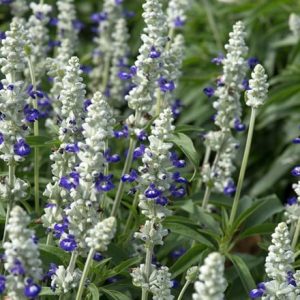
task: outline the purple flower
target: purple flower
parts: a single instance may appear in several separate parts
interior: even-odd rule
[[[14,85],[13,84],[9,84],[7,87],[8,90],[13,91],[14,89]]]
[[[25,275],[25,270],[21,262],[17,258],[14,262],[14,264],[12,268],[10,269],[10,273],[12,273],[14,275]]]
[[[251,89],[249,85],[249,80],[247,79],[243,79],[242,84],[244,90],[247,91]]]
[[[68,224],[69,223],[65,222],[61,224],[59,223],[55,224],[54,227],[54,234],[55,238],[60,238],[62,234],[67,232],[68,228]]]
[[[88,108],[92,103],[91,99],[86,99],[84,102],[84,111],[86,111],[87,113],[88,109]]]
[[[297,197],[295,196],[291,196],[293,197],[289,197],[286,202],[287,204],[287,205],[291,206],[292,205],[297,204],[298,200],[297,202]]]
[[[132,74],[125,72],[122,71],[118,72],[118,77],[122,80],[128,80],[132,78]]]
[[[295,144],[300,144],[300,137],[297,137],[293,139],[292,142]]]
[[[26,143],[24,139],[19,139],[15,145],[14,143],[14,153],[22,157],[26,156],[30,154],[31,150],[30,146]]]
[[[175,27],[178,28],[180,28],[184,26],[185,25],[185,21],[183,20],[178,16],[174,19],[174,20],[173,22]]]
[[[142,144],[134,150],[133,155],[133,159],[137,159],[141,157],[142,157],[145,152],[145,145]]]
[[[133,66],[130,67],[130,72],[133,76],[137,74],[137,67],[133,65]]]
[[[104,256],[103,258],[103,255],[100,254],[102,253],[96,252],[93,257],[93,261],[94,260],[98,262],[102,260],[103,260]]]
[[[49,23],[50,26],[57,26],[58,22],[59,22],[57,18],[50,18]]]
[[[186,251],[186,249],[182,247],[180,247],[180,248],[173,251],[172,251],[170,255],[172,259],[176,260],[177,259],[181,257]]]
[[[0,132],[0,145],[3,144],[4,140],[4,136],[3,133]]]
[[[75,172],[72,172],[68,175],[70,176],[65,176],[61,177],[60,181],[59,182],[59,186],[60,186],[70,191],[72,189],[76,189],[79,184],[79,177],[80,179],[79,173]]]
[[[153,59],[156,59],[160,57],[161,56],[161,52],[157,51],[155,47],[153,45],[150,50],[150,52],[149,57]]]
[[[35,15],[35,17],[39,20],[43,20],[45,17],[44,13],[40,12],[36,12]]]
[[[161,91],[164,92],[173,91],[175,89],[175,85],[173,81],[169,81],[163,77],[160,77],[160,79],[158,81],[159,86]]]
[[[138,175],[138,172],[134,169],[132,169],[129,174],[124,174],[121,178],[122,182],[128,182],[132,183],[133,182],[137,179]]]
[[[226,186],[225,186],[223,191],[226,196],[231,196],[229,197],[233,196],[236,191],[236,187],[233,181],[229,181]]]
[[[67,252],[71,252],[75,250],[77,246],[77,244],[75,240],[73,239],[75,238],[68,238],[61,240],[59,244],[61,248]]]
[[[139,141],[146,141],[148,137],[147,133],[143,130],[140,130],[136,135]]]
[[[177,167],[178,168],[182,168],[186,166],[186,164],[185,160],[179,160],[179,158],[176,152],[171,152],[170,159],[171,163],[172,161],[173,166]]]
[[[170,189],[168,190],[170,191],[172,196],[176,198],[182,198],[186,193],[185,188],[182,186],[176,187],[175,185],[171,185]]]
[[[242,122],[238,119],[235,119],[234,123],[234,127],[237,132],[240,132],[245,131],[246,127],[245,124],[241,123]]]
[[[10,4],[14,1],[12,0],[1,0],[0,3],[3,4]]]
[[[108,192],[114,188],[114,185],[112,181],[113,177],[113,175],[109,175],[105,176],[104,174],[100,173],[100,174],[96,180],[95,182],[95,186],[98,192],[99,191]]]
[[[159,191],[159,190],[155,188],[155,184],[150,184],[150,185],[146,191],[145,190],[144,194],[147,198],[152,199],[157,198],[159,195],[160,197],[161,191]]]
[[[108,14],[105,12],[100,12],[92,14],[90,18],[92,22],[97,23],[99,23],[103,21],[107,20]]]
[[[155,199],[155,203],[162,206],[166,206],[168,203],[169,202],[167,198],[162,196],[160,196]]]
[[[27,283],[24,288],[24,293],[25,297],[32,299],[38,296],[38,295],[41,291],[41,287],[38,285],[32,282],[32,280],[28,280]]]
[[[296,166],[292,169],[291,174],[294,176],[300,176],[300,166]]]
[[[250,298],[254,299],[262,297],[264,293],[264,290],[262,289],[254,289],[250,291],[249,296]]]
[[[211,97],[214,95],[215,91],[213,87],[207,87],[203,89],[204,94],[210,98]]]
[[[51,40],[48,42],[48,45],[50,48],[59,47],[61,46],[61,41]]]
[[[79,32],[80,31],[86,26],[79,20],[73,20],[72,23],[74,29]]]
[[[187,178],[186,180],[183,176],[182,178],[179,172],[175,172],[174,174],[173,172],[172,178],[175,182],[180,183],[188,183]]]
[[[131,11],[125,9],[123,12],[123,16],[126,18],[131,18],[135,16],[135,12]]]
[[[110,149],[108,149],[104,152],[104,156],[107,162],[110,163],[115,163],[119,162],[121,158],[120,157],[118,154],[112,154],[111,156],[111,153]]]
[[[0,32],[0,40],[2,40],[6,39],[6,33],[1,31]]]
[[[170,288],[175,288],[176,289],[180,287],[180,284],[178,280],[173,279],[172,281],[171,279],[172,287]]]
[[[118,139],[123,138],[127,138],[129,133],[128,126],[126,125],[124,125],[122,129],[123,130],[118,131],[114,131],[114,137]]]
[[[224,55],[223,54],[219,54],[219,55],[211,60],[211,62],[217,65],[221,65],[224,58]]]
[[[294,276],[293,272],[292,271],[288,271],[287,274],[287,278],[288,284],[289,284],[295,287],[297,286]]]
[[[122,0],[115,0],[115,4],[118,5],[119,5],[124,1]]]
[[[182,101],[180,99],[176,99],[172,104],[171,106],[173,117],[174,119],[175,117],[175,119],[179,117],[182,111],[183,105],[182,106]]]
[[[25,120],[28,122],[33,123],[38,120],[40,115],[38,110],[34,108],[32,108],[28,105],[25,105],[24,109],[23,112],[24,110]]]
[[[80,69],[83,73],[88,74],[92,71],[92,67],[87,65],[82,65],[81,64]]]
[[[80,149],[79,148],[78,143],[73,143],[75,144],[67,144],[65,148],[65,151],[69,153],[78,153]]]
[[[259,60],[257,58],[253,57],[249,58],[247,62],[250,69],[253,70],[258,63],[259,65]]]
[[[6,280],[5,276],[1,275],[0,276],[0,295],[3,294],[4,290],[5,292],[6,284]]]

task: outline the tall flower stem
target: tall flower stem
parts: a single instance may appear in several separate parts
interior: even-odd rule
[[[91,263],[96,251],[94,250],[96,249],[91,248],[88,255],[84,268],[79,285],[78,292],[77,290],[76,300],[82,300],[82,296],[84,289],[86,278],[87,278]]]
[[[39,205],[39,148],[35,146],[34,151],[34,191],[35,213],[39,213],[40,206]],[[30,56],[28,56],[28,63],[33,90],[36,90],[37,87],[36,82],[35,74],[33,65],[31,61]],[[39,123],[37,119],[34,123],[34,136],[38,136],[39,134]],[[33,101],[33,105],[34,109],[38,109],[38,105],[37,101]]]
[[[187,280],[184,285],[177,299],[177,300],[181,300],[183,298],[184,294],[191,282],[188,280]]]
[[[150,246],[149,244],[146,250],[146,255],[145,266],[144,275],[148,283],[149,279],[151,271],[152,258],[153,252],[153,245],[151,244]],[[143,288],[142,291],[142,299],[140,300],[147,300],[148,298],[148,290],[145,288]]]
[[[292,249],[295,250],[298,240],[300,231],[300,218],[297,223],[296,228],[293,235],[292,244]]]
[[[210,147],[206,147],[206,148],[203,161],[202,166],[200,170],[200,172],[202,171],[204,167],[208,162],[210,158],[211,153],[211,149]],[[200,177],[202,176],[200,176],[197,182],[196,187],[196,192],[201,190],[203,182],[202,178]]]
[[[245,175],[246,169],[248,162],[251,146],[253,135],[255,122],[256,114],[256,109],[252,107],[251,114],[249,128],[247,138],[245,149],[242,162],[237,187],[235,195],[233,202],[233,206],[232,207],[229,221],[229,225],[232,225],[236,216],[237,211],[239,203],[242,187]]]
[[[130,229],[131,224],[133,219],[133,211],[135,211],[137,207],[139,198],[139,192],[137,191],[134,198],[131,210],[130,211],[129,216],[128,216],[124,231],[124,235],[128,237],[129,239],[130,237],[130,235],[128,233]]]
[[[6,215],[5,225],[4,230],[2,242],[2,246],[6,240],[7,236],[7,225],[9,220],[10,214],[13,204],[14,200],[12,197],[11,193],[10,191],[10,196],[8,200]],[[8,180],[9,190],[11,191],[14,186],[15,182],[15,167],[14,162],[13,160],[9,162],[8,176]]]

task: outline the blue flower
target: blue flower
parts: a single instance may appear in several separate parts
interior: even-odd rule
[[[170,92],[174,90],[175,89],[175,85],[173,81],[169,81],[163,77],[160,77],[160,79],[158,81],[159,86],[161,91],[164,92],[168,92],[168,91]]]
[[[98,262],[102,260],[103,260],[104,256],[103,258],[103,255],[100,254],[102,253],[96,252],[93,257],[93,261],[94,260]]]
[[[10,270],[10,274],[11,273],[14,275],[25,275],[25,270],[23,266],[23,265],[20,260],[16,259],[14,262],[14,264]]]
[[[22,157],[29,155],[31,153],[31,149],[29,145],[26,143],[24,139],[19,139],[15,145],[14,143],[14,153]]]
[[[111,153],[110,149],[108,149],[104,152],[104,156],[107,162],[110,163],[116,163],[120,161],[121,159],[119,155],[117,154],[111,154]]]
[[[181,257],[186,251],[186,249],[182,247],[180,247],[180,248],[173,251],[172,251],[170,255],[172,259],[176,259],[175,260]]]
[[[185,25],[185,21],[183,20],[178,16],[174,19],[174,20],[173,22],[175,27],[178,28],[180,28],[184,26]]]
[[[145,145],[142,144],[134,150],[133,155],[133,159],[135,159],[139,158],[143,156],[145,152]]]
[[[76,189],[79,184],[79,173],[75,172],[71,172],[68,177],[66,176],[61,177],[60,181],[59,182],[59,186],[60,186],[70,191],[72,188]]]
[[[171,105],[172,115],[173,113],[173,118],[175,118],[175,119],[179,117],[182,111],[183,105],[182,106],[182,101],[180,99],[176,99]]]
[[[175,172],[174,174],[173,172],[172,178],[175,182],[180,183],[188,183],[187,179],[183,177],[182,178],[179,172]]]
[[[61,240],[59,244],[61,248],[67,252],[71,252],[75,250],[77,248],[77,244],[73,237],[70,238],[69,236],[68,238]]]
[[[92,67],[87,65],[82,65],[81,64],[80,69],[83,73],[87,74],[91,73],[92,69]]]
[[[50,18],[49,23],[50,26],[57,26],[58,22],[59,22],[57,18]]]
[[[0,276],[0,295],[1,293],[2,295],[5,290],[6,286],[6,280],[5,276],[1,275]]]
[[[223,54],[219,54],[219,55],[211,60],[211,62],[217,65],[221,65],[224,58],[224,55]]]
[[[207,87],[203,89],[204,94],[210,98],[211,97],[214,95],[215,91],[213,87]]]
[[[246,127],[245,124],[241,123],[242,122],[238,119],[235,119],[234,123],[234,127],[237,132],[240,132],[245,131]]]
[[[38,285],[32,282],[32,280],[27,280],[27,285],[25,285],[24,290],[24,295],[28,298],[32,299],[38,296],[38,295],[41,291],[41,287]]]
[[[170,189],[168,190],[170,191],[172,196],[176,198],[180,198],[184,196],[186,193],[185,188],[182,186],[176,187],[175,185],[171,185]]]
[[[291,197],[289,197],[286,202],[287,204],[287,205],[291,206],[292,205],[297,204],[297,197],[293,196]]]
[[[76,143],[72,144],[67,144],[65,148],[65,151],[69,153],[78,153],[80,149],[79,148],[78,144]]]
[[[33,123],[38,120],[40,115],[38,110],[34,108],[31,108],[29,105],[25,105],[23,112],[24,112],[25,118],[27,122]]]
[[[169,202],[167,198],[162,196],[160,196],[155,199],[155,203],[162,206],[166,206],[168,203]]]
[[[259,65],[259,60],[257,58],[253,57],[249,58],[247,62],[248,62],[248,65],[251,70],[253,70],[258,63]]]
[[[105,12],[100,12],[92,14],[90,18],[93,21],[91,22],[98,23],[99,23],[103,21],[107,20],[108,14]]]
[[[113,177],[112,173],[111,175],[109,175],[105,176],[104,174],[100,173],[100,174],[96,180],[95,182],[95,186],[97,190],[98,191],[102,191],[107,192],[113,189],[114,187],[114,185],[112,181]]]
[[[153,45],[150,50],[150,52],[149,57],[153,59],[159,58],[161,56],[161,52],[157,51],[155,47]]]
[[[133,182],[137,179],[138,175],[137,171],[134,169],[133,168],[129,174],[124,174],[121,178],[122,182],[128,182],[132,183]]]
[[[174,279],[172,281],[171,279],[172,287],[170,288],[175,288],[175,289],[180,287],[180,285],[179,281],[178,281]]]
[[[137,133],[137,137],[139,141],[146,141],[148,137],[147,133],[143,130],[141,130]]]
[[[249,296],[250,298],[254,299],[262,297],[264,293],[264,290],[260,289],[254,289],[250,291]]]
[[[6,39],[6,33],[1,31],[0,32],[0,40],[2,40]]]
[[[234,183],[235,182],[229,181],[226,186],[225,186],[223,191],[226,196],[232,196],[234,195],[236,191],[236,187]]]
[[[297,137],[293,139],[292,142],[295,144],[300,144],[300,137]]]
[[[73,20],[72,23],[74,29],[78,31],[80,31],[85,27],[84,23],[79,20]]]
[[[249,80],[247,79],[243,79],[242,84],[244,90],[246,91],[251,90],[250,86],[249,85]]]
[[[182,168],[186,166],[186,164],[185,160],[180,160],[176,152],[171,152],[170,159],[173,165],[174,166],[178,168]]]
[[[300,166],[296,166],[292,169],[291,174],[294,176],[300,176]]]
[[[91,99],[86,99],[84,102],[84,111],[86,111],[87,113],[88,109],[88,108],[92,103]]]
[[[160,197],[161,191],[155,188],[155,184],[150,184],[150,185],[147,190],[146,190],[144,194],[147,198],[152,199],[157,198],[159,195]]]
[[[0,132],[0,145],[3,144],[4,140],[4,136],[3,133]]]
[[[123,130],[118,131],[114,131],[114,137],[119,139],[122,138],[127,138],[129,133],[128,126],[126,125],[124,125],[122,129]]]
[[[118,72],[118,77],[122,80],[128,80],[132,78],[132,74],[122,71]]]

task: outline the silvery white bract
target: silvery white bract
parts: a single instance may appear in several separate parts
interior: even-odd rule
[[[217,112],[215,119],[215,124],[221,128],[221,130],[227,130],[234,127],[234,123],[236,119],[240,120],[241,116],[241,111],[240,96],[243,88],[242,83],[245,78],[247,67],[247,62],[245,58],[248,52],[248,49],[245,43],[245,36],[246,36],[244,24],[239,20],[233,27],[233,31],[229,35],[229,40],[225,47],[227,53],[222,61],[223,69],[223,73],[221,79],[222,84],[215,90],[215,96],[218,98],[213,105]]]
[[[33,280],[35,282],[40,281],[42,276],[42,271],[41,267],[42,263],[39,257],[38,245],[34,241],[34,231],[26,227],[30,224],[30,219],[22,208],[16,205],[12,210],[7,227],[9,241],[4,243],[4,245],[6,260],[4,264],[5,269],[8,274],[6,277],[6,288],[8,297],[13,300],[20,300],[27,299],[24,295],[23,289],[24,289],[27,279]]]
[[[47,25],[50,19],[49,15],[52,11],[52,7],[47,4],[39,4],[32,2],[29,4],[33,14],[30,17],[26,25],[28,32],[28,36],[30,40],[31,59],[35,69],[35,73],[36,77],[40,79],[44,75],[46,58],[47,57],[49,37],[49,31]]]
[[[182,27],[186,21],[186,11],[190,3],[189,2],[191,1],[187,0],[170,0],[167,9],[167,17],[168,25],[171,29],[172,28]]]
[[[246,103],[247,105],[252,107],[253,108],[257,108],[264,104],[268,94],[268,89],[269,85],[267,81],[267,76],[263,67],[259,64],[255,66],[254,70],[251,75],[252,79],[249,80],[249,85],[250,89],[246,93]]]
[[[163,61],[162,54],[167,43],[166,22],[165,16],[162,10],[162,4],[157,0],[147,0],[143,5],[144,12],[143,15],[146,25],[142,34],[141,37],[143,43],[139,50],[139,54],[135,63],[136,70],[136,74],[133,78],[133,82],[136,86],[129,93],[125,98],[128,102],[128,106],[132,109],[140,112],[149,111],[152,107],[154,100],[153,96],[157,85],[157,81],[160,74],[160,66]],[[153,57],[151,51],[156,53]]]
[[[289,22],[288,20],[289,27],[295,37],[298,39],[300,38],[300,19],[299,15],[295,14],[296,13],[291,13],[289,17]]]
[[[11,4],[11,11],[13,15],[19,18],[20,18],[27,12],[29,8],[26,0],[13,0]]]
[[[11,197],[14,201],[16,203],[21,200],[25,198],[28,194],[28,192],[29,184],[21,179],[17,178],[15,180],[14,185],[13,187],[9,186],[8,176],[4,180],[4,182],[0,182],[0,198],[2,201],[6,201]]]
[[[127,56],[128,56],[130,50],[128,45],[129,35],[125,18],[120,18],[115,25],[115,30],[112,34],[112,49],[115,49],[112,53],[111,65],[110,72],[110,80],[109,78],[110,87],[109,91],[110,93],[110,97],[117,105],[124,104],[125,92],[125,86],[126,88],[125,81],[120,78],[119,75],[120,70],[125,66],[128,65],[128,60]]]
[[[224,300],[224,293],[227,287],[227,283],[224,274],[225,266],[224,268],[225,259],[221,254],[217,252],[213,252],[205,259],[204,264],[200,267],[200,271],[199,280],[195,282],[195,289],[196,293],[193,294],[193,300]]]
[[[79,269],[75,269],[75,270],[71,272],[67,267],[67,269],[63,266],[58,266],[55,274],[52,275],[51,280],[51,286],[57,293],[62,294],[66,293],[75,288],[78,286],[82,273]]]
[[[198,266],[194,266],[192,267],[191,267],[187,270],[186,275],[185,277],[186,281],[193,283],[197,280],[199,276],[200,270]]]
[[[293,270],[292,265],[294,261],[294,254],[291,247],[291,243],[289,231],[286,223],[282,222],[277,225],[275,231],[272,235],[272,243],[268,249],[268,255],[266,258],[265,268],[267,276],[271,279],[276,280],[281,283],[286,282],[287,273]]]
[[[107,218],[102,221],[98,222],[94,228],[90,229],[86,238],[86,242],[89,248],[90,248],[101,251],[106,251],[109,244],[114,237],[116,230],[116,218],[114,217],[110,217],[108,218]]]

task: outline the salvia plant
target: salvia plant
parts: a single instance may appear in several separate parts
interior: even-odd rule
[[[0,226],[1,230],[0,263],[0,298],[13,300],[38,299],[79,300],[83,299],[150,300],[225,300],[265,299],[272,300],[300,300],[300,187],[299,138],[295,131],[298,125],[299,71],[300,6],[290,0],[284,2],[261,0],[256,4],[249,0],[240,1],[152,0],[135,1],[117,0],[89,1],[62,0],[54,1],[0,0]]]

